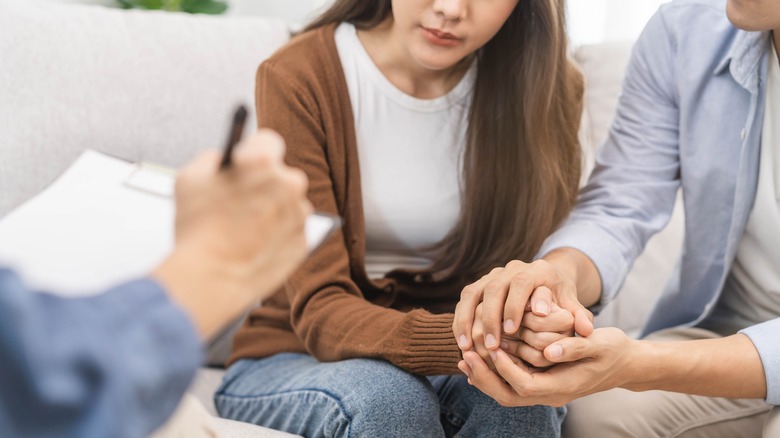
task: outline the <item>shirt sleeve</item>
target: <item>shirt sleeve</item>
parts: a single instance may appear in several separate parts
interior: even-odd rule
[[[601,276],[602,292],[600,303],[592,309],[597,312],[616,296],[630,268],[651,236],[666,226],[670,219],[679,185],[679,115],[675,82],[674,42],[666,28],[663,13],[659,12],[650,21],[635,45],[628,67],[617,109],[606,143],[597,153],[595,169],[579,198],[577,206],[563,226],[549,237],[539,252],[545,254],[556,248],[573,248],[581,251],[593,261]]]
[[[189,384],[203,355],[194,326],[183,312],[171,302],[160,285],[148,279],[131,282],[94,297],[71,299],[27,290],[16,275],[6,270],[0,270],[0,436],[119,437],[142,437],[154,430],[172,413]]]
[[[756,325],[747,328],[739,332],[749,337],[758,351],[765,373],[767,388],[767,393],[766,402],[775,405],[780,405],[780,347],[780,317],[772,320]]]

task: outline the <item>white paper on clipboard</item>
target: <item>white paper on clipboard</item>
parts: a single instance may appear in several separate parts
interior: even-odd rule
[[[173,244],[175,207],[172,198],[176,171],[161,166],[133,163],[88,149],[52,185],[0,220],[0,266],[14,268],[30,287],[71,296],[98,293],[123,282],[148,275],[171,251]],[[306,221],[306,237],[310,252],[318,247],[340,224],[338,218],[314,213]]]

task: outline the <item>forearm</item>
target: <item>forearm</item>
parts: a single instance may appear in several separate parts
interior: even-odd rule
[[[546,254],[543,258],[554,265],[562,274],[574,280],[577,288],[578,299],[582,305],[589,307],[599,302],[602,288],[601,279],[598,270],[589,257],[580,251],[572,248],[559,248],[553,250]]]
[[[635,391],[662,390],[714,397],[743,398],[765,398],[767,389],[765,375],[759,354],[750,339],[746,335],[739,334],[723,338],[706,340],[669,342],[633,341],[635,353],[630,367],[624,379],[623,387]]]

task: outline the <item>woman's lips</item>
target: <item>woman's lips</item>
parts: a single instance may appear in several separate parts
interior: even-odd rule
[[[441,31],[436,29],[422,27],[423,31],[423,34],[428,42],[435,45],[447,47],[451,47],[457,45],[461,42],[461,39],[450,33]]]

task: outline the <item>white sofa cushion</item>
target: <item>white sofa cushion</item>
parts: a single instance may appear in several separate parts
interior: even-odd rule
[[[226,139],[228,122],[235,104],[242,102],[253,108],[255,71],[259,63],[289,39],[288,26],[283,21],[270,19],[202,16],[163,12],[125,11],[95,6],[49,4],[22,0],[0,0],[0,194],[0,217],[50,183],[87,147],[131,160],[146,160],[174,166],[181,165],[203,148],[220,148]]]

